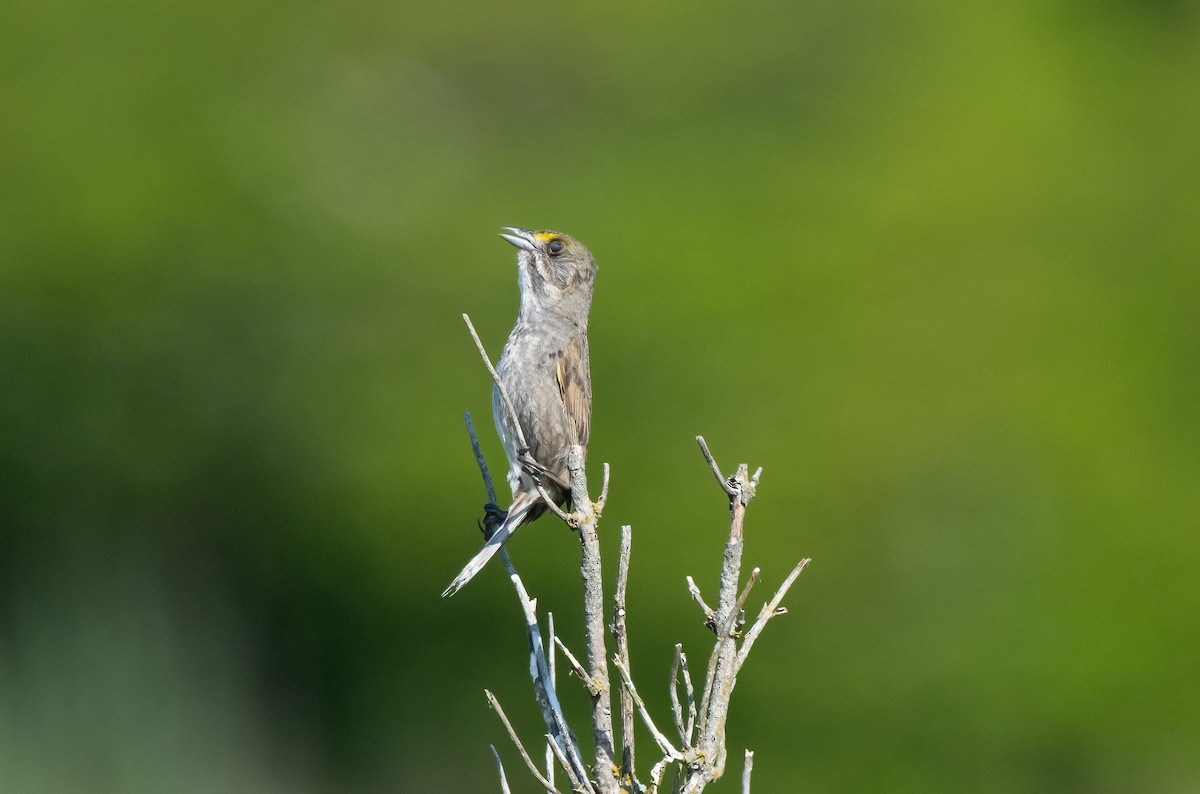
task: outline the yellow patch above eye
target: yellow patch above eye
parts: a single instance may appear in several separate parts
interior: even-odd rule
[[[540,232],[533,235],[536,239],[545,244],[547,244],[559,238],[556,234],[543,232]]]

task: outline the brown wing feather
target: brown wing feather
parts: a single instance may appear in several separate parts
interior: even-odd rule
[[[587,341],[586,334],[579,334],[571,340],[558,364],[557,375],[560,391],[566,411],[569,429],[573,441],[587,448],[590,432],[591,390]]]

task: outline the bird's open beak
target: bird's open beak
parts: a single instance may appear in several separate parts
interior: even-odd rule
[[[514,246],[523,250],[530,251],[534,250],[535,246],[532,233],[526,230],[512,227],[500,227],[511,234],[500,233],[500,236]]]

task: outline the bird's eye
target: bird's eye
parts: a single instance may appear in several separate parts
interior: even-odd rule
[[[557,255],[563,252],[564,248],[562,241],[555,239],[548,244],[548,249],[551,255]]]

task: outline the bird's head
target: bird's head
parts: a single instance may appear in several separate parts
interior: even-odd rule
[[[504,232],[499,235],[518,249],[519,280],[522,313],[537,309],[551,312],[586,325],[597,267],[594,257],[584,245],[568,235],[546,230],[532,231],[504,226]]]

